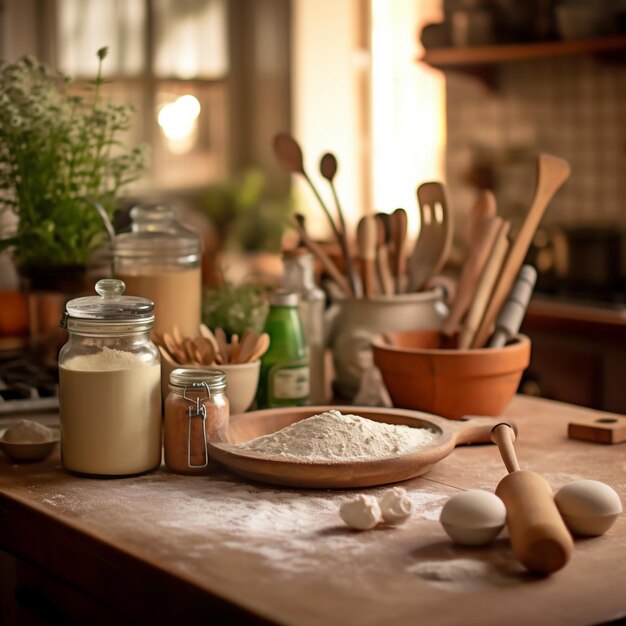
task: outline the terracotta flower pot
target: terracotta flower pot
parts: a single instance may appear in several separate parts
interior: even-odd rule
[[[388,333],[377,336],[372,342],[375,365],[379,368],[394,405],[402,408],[419,410],[453,419],[459,419],[467,415],[499,416],[516,393],[523,372],[530,362],[531,342],[526,336],[520,335],[505,347],[468,350],[443,349],[441,334],[435,330]]]

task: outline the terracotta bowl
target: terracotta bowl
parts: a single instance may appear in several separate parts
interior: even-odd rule
[[[442,336],[435,330],[388,333],[376,336],[372,341],[374,361],[380,371],[393,403],[397,407],[420,410],[453,419],[459,419],[468,415],[499,416],[515,395],[523,372],[530,362],[531,343],[528,337],[519,335],[503,348],[463,350],[442,348]]]

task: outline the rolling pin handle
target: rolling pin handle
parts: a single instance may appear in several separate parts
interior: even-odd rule
[[[509,424],[503,423],[499,423],[491,429],[491,440],[497,445],[505,465],[509,473],[520,470],[513,443],[517,437],[514,430]]]

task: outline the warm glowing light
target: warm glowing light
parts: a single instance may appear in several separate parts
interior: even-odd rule
[[[172,151],[176,153],[183,153],[189,151],[193,146],[198,117],[201,110],[201,105],[197,98],[188,94],[180,97],[174,101],[164,105],[159,111],[157,119],[159,125],[168,141],[169,146]]]

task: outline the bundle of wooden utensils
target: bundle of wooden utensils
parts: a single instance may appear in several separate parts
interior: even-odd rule
[[[345,274],[320,245],[311,239],[306,230],[303,216],[297,214],[294,224],[303,245],[311,251],[346,297],[370,297],[378,294],[389,296],[405,292],[415,292],[430,287],[432,279],[440,274],[450,254],[453,231],[452,213],[449,209],[444,186],[438,182],[428,182],[418,186],[417,193],[420,230],[411,255],[406,256],[407,216],[405,209],[396,209],[392,214],[378,213],[361,218],[356,233],[358,268],[357,274],[350,251],[346,224],[333,181],[337,170],[337,159],[328,152],[320,160],[320,173],[330,184],[338,218],[336,222],[304,167],[302,151],[295,139],[285,132],[274,137],[274,152],[279,162],[286,170],[303,176],[322,207],[341,250]],[[509,238],[510,222],[498,216],[494,195],[489,191],[480,192],[471,215],[470,250],[456,286],[454,300],[441,332],[450,346],[462,349],[503,346],[509,338],[518,332],[536,280],[536,271],[530,266],[522,265],[539,223],[552,197],[569,177],[570,167],[566,161],[548,154],[540,154],[537,161],[537,182],[533,200],[515,237]]]
[[[376,295],[390,296],[408,291],[419,291],[425,288],[431,279],[441,271],[448,257],[451,248],[453,229],[452,218],[449,210],[443,185],[436,182],[421,184],[417,191],[421,228],[412,254],[409,258],[406,253],[408,220],[406,210],[399,208],[390,214],[380,213],[364,216],[359,222],[355,238],[358,264],[354,264],[344,214],[333,182],[337,171],[337,158],[330,152],[322,156],[319,167],[321,176],[329,182],[337,214],[335,219],[304,167],[302,150],[296,140],[285,132],[274,137],[274,152],[280,164],[289,172],[299,174],[304,177],[325,214],[340,250],[345,274],[320,244],[314,241],[307,232],[303,215],[296,215],[293,224],[300,236],[301,243],[309,249],[346,297],[370,297]]]
[[[567,162],[549,154],[540,154],[537,161],[537,184],[532,202],[515,237],[509,240],[510,223],[496,215],[496,203],[493,194],[488,191],[481,191],[473,208],[471,219],[470,251],[458,280],[455,297],[448,316],[442,327],[442,334],[449,338],[456,337],[456,346],[461,349],[489,347],[501,347],[518,332],[531,296],[536,279],[536,270],[530,265],[522,265],[539,223],[552,197],[569,177],[570,168]]]
[[[259,334],[250,329],[246,330],[240,339],[237,334],[233,334],[229,343],[226,334],[222,328],[216,328],[214,334],[206,325],[200,324],[199,333],[195,338],[183,337],[179,329],[175,326],[170,333],[155,333],[154,342],[158,347],[164,361],[173,366],[184,365],[240,364],[253,362],[259,359],[268,350],[270,339],[267,333]]]

